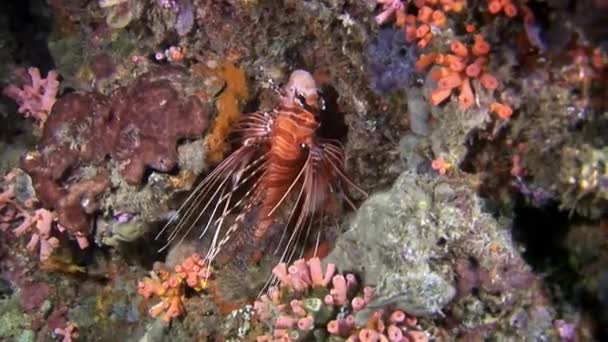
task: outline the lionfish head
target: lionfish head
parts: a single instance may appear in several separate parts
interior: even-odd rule
[[[318,89],[315,81],[312,75],[308,72],[304,70],[294,70],[290,76],[288,83],[282,88],[281,104],[286,107],[307,107],[316,110],[322,109],[322,100],[319,95]]]

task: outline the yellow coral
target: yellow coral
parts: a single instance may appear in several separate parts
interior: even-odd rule
[[[225,63],[212,70],[214,75],[226,82],[226,86],[216,102],[217,114],[213,128],[207,139],[207,157],[209,162],[214,163],[220,162],[228,151],[230,147],[226,140],[232,126],[240,118],[240,104],[248,98],[248,92],[245,73],[243,69],[231,63]]]

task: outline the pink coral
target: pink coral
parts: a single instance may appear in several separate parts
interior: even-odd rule
[[[13,206],[9,206],[12,202],[14,195],[13,186],[7,186],[0,193],[0,230],[6,230],[10,225],[10,224],[15,218],[17,214],[17,210]],[[5,183],[8,183],[8,179],[9,175],[5,176]]]
[[[368,287],[361,289],[355,276],[351,274],[336,274],[335,265],[331,264],[323,271],[319,258],[313,258],[307,261],[303,259],[297,260],[291,266],[281,262],[272,271],[279,281],[279,287],[273,287],[254,304],[254,309],[257,319],[268,324],[272,328],[267,333],[256,337],[257,342],[275,341],[308,340],[311,331],[323,327],[332,336],[350,341],[428,341],[428,335],[418,328],[416,318],[400,310],[376,310],[372,312],[371,318],[361,325],[357,324],[355,316],[366,308],[373,298],[373,289]]]
[[[75,340],[78,336],[77,327],[73,322],[68,322],[66,326],[63,328],[58,328],[54,329],[54,333],[57,335],[63,336],[62,341],[63,342],[71,342]]]
[[[36,119],[40,125],[43,125],[56,101],[56,97],[59,89],[58,73],[54,71],[49,71],[46,78],[41,78],[40,72],[39,68],[31,67],[27,69],[27,75],[19,75],[23,82],[20,87],[12,84],[4,88],[3,94],[15,100],[19,106],[18,111],[28,117],[32,117]]]
[[[281,263],[274,267],[273,274],[278,278],[281,283],[281,286],[290,288],[291,290],[298,291],[304,291],[311,287],[316,286],[324,287],[328,285],[335,273],[335,265],[329,264],[325,272],[322,271],[321,263],[319,258],[313,258],[308,261],[302,259],[298,260],[288,267],[285,263]]]
[[[399,16],[405,16],[404,11],[405,5],[399,0],[377,0],[378,4],[382,5],[382,12],[375,17],[376,22],[379,24],[383,24],[387,22],[391,18],[396,15]]]
[[[20,236],[24,234],[28,231],[32,232],[30,239],[27,245],[27,250],[35,250],[39,245],[39,257],[42,262],[47,261],[51,254],[59,245],[59,240],[55,237],[51,236],[53,221],[53,216],[51,212],[45,209],[37,209],[33,215],[23,212],[24,221],[16,228],[13,231],[16,236]]]
[[[4,177],[5,189],[0,194],[0,230],[6,230],[12,226],[17,220],[22,219],[22,221],[12,232],[19,237],[31,231],[30,239],[27,245],[27,250],[35,250],[39,245],[39,255],[40,261],[47,261],[54,249],[59,246],[59,240],[52,236],[53,221],[54,221],[53,213],[45,209],[38,209],[32,212],[28,204],[24,207],[17,202],[14,197],[13,183],[17,174],[16,168]]]

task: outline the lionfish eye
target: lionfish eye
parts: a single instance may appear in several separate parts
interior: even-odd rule
[[[298,92],[296,94],[296,98],[299,103],[299,105],[303,107],[306,103],[306,99],[304,95],[302,93]]]

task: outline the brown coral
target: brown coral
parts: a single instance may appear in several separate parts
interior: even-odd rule
[[[83,242],[82,237],[89,236],[90,216],[98,210],[98,198],[104,194],[110,185],[110,166],[119,165],[122,175],[128,183],[135,185],[141,182],[147,167],[163,172],[171,171],[177,164],[177,144],[180,139],[189,138],[202,134],[207,125],[208,112],[197,97],[186,94],[185,89],[190,85],[186,74],[182,69],[168,67],[153,69],[131,85],[118,89],[109,96],[93,93],[72,93],[61,98],[55,105],[45,125],[38,151],[28,154],[22,163],[23,169],[31,175],[39,199],[45,207],[56,209],[59,223]]]

